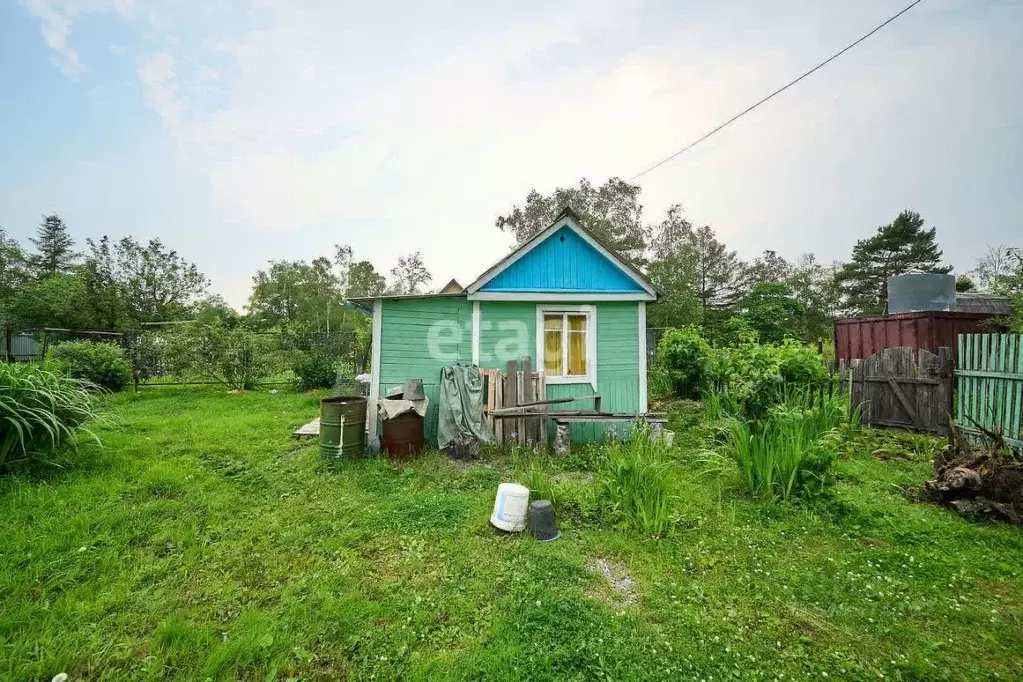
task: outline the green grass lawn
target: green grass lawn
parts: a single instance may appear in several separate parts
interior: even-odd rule
[[[833,497],[803,506],[765,505],[745,498],[732,471],[707,475],[690,446],[679,447],[678,526],[668,538],[655,539],[595,522],[569,498],[558,505],[563,538],[550,544],[495,533],[488,521],[497,484],[508,477],[509,460],[499,457],[468,465],[449,462],[437,452],[407,467],[370,459],[325,469],[313,443],[292,441],[289,431],[315,416],[318,396],[263,392],[228,396],[219,390],[155,388],[110,399],[117,422],[98,430],[107,447],[85,446],[69,471],[0,480],[0,678],[44,681],[63,670],[74,680],[177,679],[708,679],[1020,679],[1023,675],[1023,535],[1017,527],[969,521],[913,498],[932,470],[928,461],[879,460],[855,447],[840,464]],[[572,456],[553,473],[579,490],[589,480],[584,456]]]

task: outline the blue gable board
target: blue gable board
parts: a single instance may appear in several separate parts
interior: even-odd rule
[[[617,265],[588,243],[573,230],[563,226],[479,289],[485,292],[533,292],[537,291],[573,293],[597,292],[602,293],[629,293],[644,292],[643,288],[638,284]]]

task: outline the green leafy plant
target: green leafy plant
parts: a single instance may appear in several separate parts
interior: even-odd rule
[[[667,329],[658,343],[657,354],[658,372],[663,372],[663,378],[670,386],[675,396],[685,398],[698,398],[709,384],[711,367],[713,362],[713,350],[697,329],[688,327],[681,329]]]
[[[75,442],[77,434],[85,423],[97,417],[98,413],[87,382],[70,378],[33,365],[0,363],[0,467],[20,461],[39,457]]]
[[[80,379],[113,392],[123,389],[132,379],[132,367],[123,349],[110,343],[80,341],[63,343],[55,347],[49,354],[54,369],[67,374],[75,379]]]
[[[785,500],[818,494],[829,486],[832,478],[831,471],[835,460],[840,427],[846,419],[844,398],[836,397],[814,400],[810,393],[796,393],[774,407],[760,420],[736,420],[732,426],[727,448],[737,465],[744,484],[753,497],[766,500]]]
[[[672,514],[672,482],[674,473],[668,446],[647,428],[636,427],[629,442],[611,441],[604,446],[604,455],[597,477],[597,493],[610,507],[611,515],[625,525],[652,536],[664,536],[669,532],[674,522]]]

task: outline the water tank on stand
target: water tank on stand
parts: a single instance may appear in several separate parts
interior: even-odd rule
[[[941,311],[952,312],[957,310],[955,284],[955,275],[945,274],[919,273],[889,277],[887,281],[888,300],[887,305],[887,313],[892,314],[931,311]]]

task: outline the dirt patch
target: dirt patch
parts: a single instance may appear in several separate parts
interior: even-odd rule
[[[253,391],[246,389],[232,389],[227,391],[227,394],[234,395],[244,394],[248,394]]]
[[[934,458],[935,478],[926,484],[927,490],[935,501],[965,514],[987,516],[1023,526],[1023,463],[1010,457],[999,434],[988,433],[989,443],[983,446],[975,446],[968,443],[955,428],[950,435],[948,448]]]
[[[587,568],[603,576],[619,600],[627,605],[635,603],[637,596],[635,590],[635,581],[624,566],[616,562],[600,557],[588,561]]]

